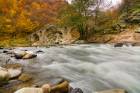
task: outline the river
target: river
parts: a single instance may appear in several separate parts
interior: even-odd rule
[[[36,52],[34,51],[41,50],[45,52],[43,53],[39,53],[37,57],[37,58],[32,59],[28,60],[17,60],[13,58],[12,57],[11,62],[19,63],[24,65],[24,71],[26,71],[30,73],[34,76],[35,80],[35,84],[41,84],[49,82],[52,82],[60,78],[64,78],[70,81],[70,85],[73,87],[78,87],[82,89],[83,89],[84,93],[94,93],[95,91],[108,90],[106,89],[121,88],[125,89],[130,93],[140,93],[140,47],[126,47],[114,48],[113,45],[102,45],[98,44],[96,45],[90,44],[85,45],[63,46],[65,47],[54,47],[48,48],[42,47],[34,48],[36,47],[24,48],[17,48],[14,50],[28,50]],[[7,60],[8,56],[2,53],[0,55],[0,63],[2,64]]]

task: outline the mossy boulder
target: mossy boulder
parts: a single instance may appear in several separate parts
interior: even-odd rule
[[[23,73],[24,74],[20,74],[22,75],[17,79],[24,82],[28,81],[32,79],[32,76],[29,74]]]

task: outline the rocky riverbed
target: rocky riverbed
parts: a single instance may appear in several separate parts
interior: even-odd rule
[[[6,82],[1,83],[0,92],[1,93],[13,93],[18,90],[27,87],[38,88],[42,88],[42,85],[47,84],[54,85],[59,83],[60,81],[65,80],[70,83],[67,84],[73,88],[80,88],[83,92],[84,93],[125,93],[126,91],[129,93],[139,93],[140,90],[139,85],[140,85],[139,78],[140,62],[139,64],[140,59],[139,57],[140,51],[140,47],[130,47],[132,46],[126,47],[118,47],[116,48],[112,46],[114,45],[101,45],[85,44],[83,45],[62,46],[46,48],[47,47],[19,47],[11,49],[0,49],[0,61],[1,71],[5,71],[5,76],[6,76],[5,80]],[[32,57],[29,59],[23,59],[23,56],[20,60],[15,57],[15,53],[17,53],[17,51],[25,51],[28,53],[35,54],[36,56],[37,57]],[[24,92],[16,92],[19,93],[26,93]],[[27,51],[31,51],[32,52],[27,52]],[[13,53],[14,51],[14,56],[13,57]],[[74,93],[78,93],[76,92],[71,92]]]

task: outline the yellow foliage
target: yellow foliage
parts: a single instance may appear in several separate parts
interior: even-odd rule
[[[38,25],[38,24],[33,22],[28,18],[23,14],[25,13],[21,13],[17,20],[16,28],[21,31],[28,32],[32,32]]]
[[[31,6],[33,9],[37,9],[37,10],[41,9],[41,7],[39,3],[35,2],[33,2]]]
[[[15,16],[17,12],[15,11],[17,10],[11,9],[10,11],[10,15],[11,17]]]
[[[8,18],[4,18],[5,22],[7,23],[11,23],[12,21],[12,20]]]

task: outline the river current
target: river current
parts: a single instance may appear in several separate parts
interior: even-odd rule
[[[77,87],[81,88],[84,92],[85,93],[94,93],[94,92],[103,90],[120,88],[124,89],[128,91],[128,93],[140,93],[140,47],[126,47],[114,48],[113,45],[102,45],[87,44],[83,45],[66,46],[62,47],[54,47],[48,48],[42,47],[34,48],[36,47],[26,48],[16,48],[15,51],[20,50],[25,50],[34,51],[41,50],[45,52],[43,53],[39,53],[37,57],[37,58],[32,59],[28,60],[17,60],[13,58],[11,58],[10,62],[20,63],[24,65],[24,71],[26,71],[30,73],[34,76],[35,80],[35,84],[41,84],[49,82],[53,82],[61,78],[65,78],[65,79],[70,81],[70,85],[73,87]],[[7,60],[8,56],[2,53],[0,55],[1,64]]]

